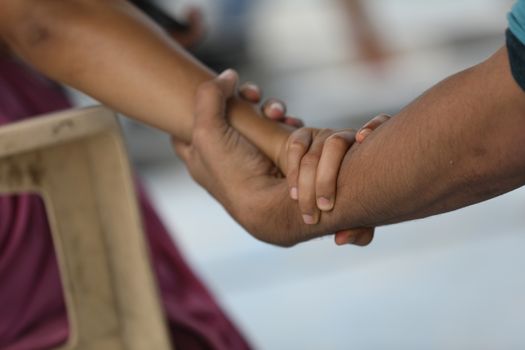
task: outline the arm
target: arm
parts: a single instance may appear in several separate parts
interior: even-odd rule
[[[0,36],[14,52],[51,78],[72,86],[88,94],[121,112],[186,140],[190,140],[193,122],[193,97],[199,84],[215,75],[184,51],[159,28],[134,7],[124,0],[0,0]],[[260,117],[250,104],[235,100],[231,105],[230,115],[232,124],[276,161],[280,143],[285,142],[288,132],[277,124]]]
[[[324,215],[317,229],[306,228],[296,220],[282,219],[296,227],[292,231],[300,232],[305,239],[345,227],[376,226],[420,218],[449,211],[486,200],[524,185],[525,181],[525,95],[513,79],[510,70],[506,49],[502,48],[485,62],[449,78],[434,87],[407,107],[391,120],[369,136],[366,142],[351,149],[343,164],[339,178],[337,203],[333,211]]]
[[[200,84],[215,75],[186,53],[159,28],[125,0],[0,0],[0,37],[8,43],[11,49],[42,72],[55,79],[70,85],[92,96],[123,113],[166,131],[182,140],[189,141],[192,135],[194,108],[194,94]],[[235,99],[229,105],[228,113],[231,124],[245,135],[278,165],[284,172],[286,164],[280,161],[279,154],[288,137],[290,129],[260,117],[251,104]],[[284,122],[294,126],[299,121],[285,117]],[[215,86],[209,86],[212,92],[218,93]],[[267,115],[271,118],[271,109],[266,108]]]
[[[420,218],[452,210],[495,197],[525,184],[525,95],[511,76],[506,49],[502,48],[485,62],[449,78],[437,85],[411,104],[389,122],[369,136],[368,140],[351,151],[343,167],[339,194],[340,206],[327,221],[344,222],[350,227],[357,225],[380,225]]]

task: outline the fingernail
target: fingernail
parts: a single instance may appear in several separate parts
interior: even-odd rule
[[[290,191],[290,195],[292,199],[297,200],[298,198],[298,191],[297,187],[292,187]]]
[[[287,120],[287,124],[288,124],[292,126],[298,127],[302,127],[303,125],[303,121],[297,118],[292,117],[288,117]]]
[[[362,130],[359,132],[359,136],[361,142],[363,140],[373,131],[369,129],[367,128]]]
[[[321,197],[317,199],[317,204],[319,209],[324,211],[328,211],[332,209],[333,208],[333,204],[331,200],[325,197]]]
[[[314,219],[315,218],[311,215],[304,214],[303,216],[303,220],[305,224],[310,225],[314,224],[315,223]]]
[[[275,111],[284,112],[284,108],[282,103],[276,102],[272,102],[270,105],[270,109],[273,109]]]
[[[283,107],[282,103],[276,102],[272,102],[268,107],[270,110],[271,111],[276,114],[284,114],[284,105]]]
[[[235,76],[236,72],[232,69],[227,69],[221,73],[218,77],[220,79],[231,79]]]
[[[254,84],[248,83],[245,86],[246,88],[255,92],[260,93],[260,90],[258,86]]]

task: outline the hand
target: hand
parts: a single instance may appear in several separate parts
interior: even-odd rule
[[[261,106],[261,112],[265,117],[275,121],[280,122],[294,128],[299,128],[304,126],[303,120],[293,117],[287,115],[287,108],[284,102],[275,98],[269,98]],[[239,89],[239,94],[242,99],[253,104],[258,104],[262,98],[262,92],[258,85],[248,82],[241,85]]]
[[[234,95],[238,78],[235,72],[228,70],[215,79],[200,86],[197,93],[193,134],[191,144],[186,144],[173,138],[173,144],[178,155],[185,162],[192,177],[223,205],[228,212],[244,227],[257,238],[270,243],[287,246],[297,243],[301,240],[300,235],[289,228],[286,232],[276,228],[290,225],[278,223],[278,218],[292,202],[287,203],[286,184],[279,171],[269,159],[227,123],[225,116],[227,100]]]
[[[374,130],[390,117],[381,114],[368,123],[356,134],[354,130],[350,129],[339,130],[303,128],[296,130],[290,137],[286,146],[287,158],[287,176],[291,198],[298,201],[304,222],[311,225],[318,224],[322,212],[329,212],[334,208],[337,190],[336,186],[340,166],[348,150],[356,140],[360,143]],[[368,245],[373,238],[375,228],[360,228],[337,232],[335,239],[336,244],[340,245],[350,243],[361,246]]]
[[[292,199],[299,201],[303,213],[308,212],[316,212],[313,217],[307,214],[303,220],[308,224],[319,219],[318,210],[327,211],[332,210],[335,200],[337,175],[342,161],[347,151],[355,141],[361,143],[374,130],[391,117],[384,115],[379,115],[362,127],[357,134],[351,129],[333,131],[329,129],[321,130],[308,128],[299,129],[292,134],[288,143],[288,164],[289,170],[287,176]],[[271,97],[261,105],[261,112],[265,117],[297,128],[301,128],[304,124],[301,120],[286,115],[286,104],[280,100]],[[360,246],[366,246],[373,240],[374,228],[361,228],[341,231],[335,235],[335,241],[337,245],[352,244]],[[254,83],[245,83],[239,89],[239,94],[242,99],[255,104],[261,101],[262,94],[260,88]],[[307,152],[312,159],[310,165],[317,165],[317,169],[307,169],[302,174],[303,186],[298,186],[299,168],[303,169],[301,161]],[[315,155],[315,148],[322,148],[321,157]],[[303,201],[299,200],[299,187],[301,191]],[[313,191],[317,193],[316,199],[312,199]],[[317,178],[311,177],[317,173]],[[289,147],[295,143],[295,147]]]
[[[248,141],[228,125],[225,119],[226,100],[234,94],[237,78],[236,74],[230,71],[221,75],[218,79],[204,84],[200,87],[196,99],[194,134],[191,144],[185,144],[173,139],[176,151],[187,164],[193,178],[219,200],[236,220],[258,239],[282,246],[289,246],[336,230],[340,225],[333,219],[322,225],[303,225],[297,208],[289,198],[286,181],[280,174],[279,170]]]

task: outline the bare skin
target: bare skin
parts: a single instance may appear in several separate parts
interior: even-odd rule
[[[5,42],[10,50],[49,77],[78,89],[129,116],[161,129],[183,140],[190,141],[192,136],[194,108],[193,101],[198,85],[214,77],[214,73],[199,63],[137,9],[124,0],[0,0],[0,42]],[[284,119],[284,123],[275,123],[261,117],[261,113],[251,103],[240,98],[230,100],[228,114],[231,124],[263,151],[282,171],[286,172],[286,142],[297,121],[289,118]],[[189,19],[198,27],[188,38],[176,37],[190,46],[199,34],[197,14]],[[279,104],[266,104],[266,115],[279,117],[283,109],[271,111]]]
[[[197,109],[195,131],[191,144],[176,143],[176,150],[186,162],[194,178],[219,200],[238,222],[260,240],[279,245],[288,246],[348,227],[377,226],[425,217],[453,210],[489,199],[522,186],[525,182],[525,94],[512,79],[506,49],[502,48],[486,61],[451,77],[436,85],[375,131],[361,144],[350,148],[339,171],[336,202],[332,211],[322,213],[318,224],[306,225],[301,218],[303,214],[290,197],[287,181],[274,176],[271,162],[248,141],[228,126],[224,118],[225,97],[229,96],[235,83],[234,79],[210,82],[198,91],[196,102]],[[209,84],[214,85],[219,94],[210,93]],[[236,183],[234,192],[230,185]]]
[[[199,84],[214,77],[214,73],[193,58],[165,33],[137,9],[124,0],[0,0],[0,36],[12,51],[51,78],[76,88],[88,94],[119,111],[185,140],[190,140],[192,131],[194,94]],[[279,162],[280,145],[285,143],[290,131],[279,124],[261,118],[258,110],[249,103],[236,99],[230,105],[229,116],[232,124],[275,161]]]

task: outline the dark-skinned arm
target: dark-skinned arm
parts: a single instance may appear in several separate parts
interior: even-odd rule
[[[296,239],[306,239],[347,227],[377,226],[425,217],[453,210],[486,200],[525,185],[525,94],[513,79],[510,69],[506,49],[502,48],[485,62],[452,76],[435,86],[370,135],[363,144],[354,146],[347,155],[340,172],[336,205],[332,213],[324,214],[317,228],[306,227],[299,222],[299,213],[289,213],[283,220],[287,225],[298,226],[296,231],[305,236]]]

